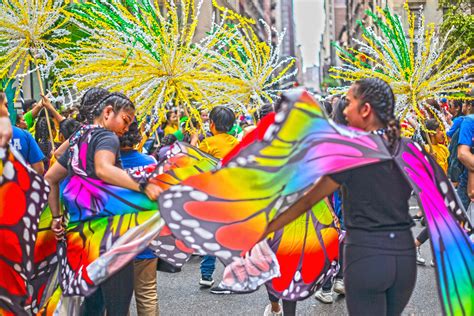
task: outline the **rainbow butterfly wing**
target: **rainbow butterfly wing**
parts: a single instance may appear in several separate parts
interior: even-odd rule
[[[183,240],[188,246],[201,252],[217,256],[226,264],[249,251],[261,238],[267,224],[280,212],[295,202],[319,177],[323,175],[377,162],[391,158],[381,138],[377,136],[338,127],[327,120],[316,101],[307,92],[297,92],[287,97],[287,109],[275,115],[273,124],[258,125],[256,135],[266,135],[260,140],[255,135],[250,143],[244,139],[241,146],[230,154],[232,158],[224,158],[225,167],[213,172],[208,172],[191,177],[172,187],[159,197],[160,207],[163,217],[176,237]]]
[[[472,315],[474,311],[474,244],[465,231],[472,231],[472,227],[449,181],[443,171],[419,145],[405,140],[402,143],[403,148],[396,157],[396,161],[417,194],[419,203],[424,212],[429,231],[438,283],[438,288],[444,311],[446,315]]]
[[[166,190],[173,185],[179,184],[182,181],[190,177],[207,171],[216,170],[220,161],[212,156],[186,143],[178,142],[170,146],[165,155],[164,159],[160,161],[155,170],[153,175],[150,177],[150,181]]]
[[[54,234],[50,228],[52,219],[52,214],[48,205],[41,214],[40,219],[38,224],[38,228],[34,250],[33,269],[33,273],[29,285],[32,292],[28,304],[33,313],[37,313],[43,301],[47,295],[47,288],[52,274],[56,269],[58,264],[57,249],[57,241]]]
[[[75,218],[83,220],[77,221],[70,220],[67,230],[65,243],[61,243],[58,250],[60,261],[60,269],[59,282],[64,296],[79,295],[87,295],[93,292],[96,286],[132,259],[140,252],[157,236],[163,225],[155,202],[149,200],[144,194],[106,184],[102,181],[94,179],[84,178],[75,175],[69,178],[63,193],[63,202],[69,214],[76,214]],[[78,193],[84,195],[79,197]]]
[[[0,312],[6,314],[14,314],[21,315],[26,313],[24,307],[27,303],[29,296],[27,284],[33,275],[33,259],[36,233],[38,229],[39,216],[47,200],[47,195],[50,186],[34,171],[26,166],[21,157],[12,148],[0,148],[0,202],[0,250]]]
[[[317,287],[333,275],[337,266],[339,247],[339,237],[340,231],[335,222],[335,217],[327,200],[323,200],[316,204],[312,209],[284,227],[284,229],[278,231],[267,241],[277,257],[280,268],[281,276],[273,279],[266,283],[268,291],[277,297],[287,300],[303,300],[313,294]]]

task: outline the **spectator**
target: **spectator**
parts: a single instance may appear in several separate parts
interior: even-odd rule
[[[42,175],[44,172],[44,168],[43,159],[45,158],[40,149],[38,145],[35,141],[30,133],[15,126],[12,126],[12,135],[10,143],[23,157],[26,162],[39,174]],[[7,111],[7,101],[6,94],[2,91],[0,91],[0,107]],[[4,143],[4,140],[2,136],[1,142]]]

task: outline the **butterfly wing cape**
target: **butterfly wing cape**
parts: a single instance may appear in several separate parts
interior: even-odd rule
[[[156,202],[150,200],[143,194],[108,184],[101,180],[87,176],[87,152],[92,141],[101,137],[100,133],[111,133],[97,126],[88,125],[83,127],[71,137],[70,144],[69,167],[72,171],[62,185],[62,202],[69,218],[64,241],[58,245],[58,253],[60,269],[58,280],[64,296],[86,296],[92,293],[98,285],[129,262],[150,243],[152,239],[156,237],[164,224],[160,217]]]
[[[439,288],[444,310],[448,314],[461,310],[468,314],[472,313],[473,269],[473,246],[466,233],[470,227],[449,183],[444,174],[440,173],[438,168],[428,167],[423,161],[426,154],[409,141],[402,141],[397,156],[393,158],[381,137],[338,126],[327,119],[317,102],[307,92],[295,91],[285,96],[282,111],[275,115],[273,123],[257,127],[258,135],[265,135],[259,139],[243,140],[244,145],[232,152],[224,160],[228,164],[219,170],[191,177],[169,190],[179,195],[162,195],[159,200],[163,217],[176,237],[183,240],[188,246],[218,257],[225,262],[229,262],[243,254],[260,240],[267,224],[276,216],[298,200],[311,186],[321,176],[387,160],[394,159],[418,196],[421,207],[425,212],[433,243],[433,252],[437,263]],[[429,185],[421,182],[427,175],[430,180]],[[436,193],[436,200],[430,200],[432,192]],[[442,226],[437,222],[441,220],[446,221]],[[464,218],[462,226],[457,220]],[[454,276],[457,270],[464,271]],[[458,246],[449,248],[448,244]]]
[[[213,170],[217,168],[219,160],[186,143],[177,142],[164,150],[164,156],[158,164],[148,166],[140,172],[137,171],[127,170],[134,180],[138,182],[148,181],[159,186],[166,191],[171,186],[177,184],[192,175],[196,175],[203,172]],[[175,266],[180,267],[185,264],[193,253],[193,249],[187,247],[184,243],[173,236],[169,227],[165,225],[160,232],[159,237],[152,240],[149,247],[159,258],[166,261]]]
[[[296,301],[305,299],[313,294],[317,288],[338,272],[338,255],[340,231],[332,209],[327,200],[319,202],[310,210],[282,229],[270,235],[268,239],[256,244],[244,258],[236,259],[230,264],[225,267],[224,274],[219,286],[237,293],[256,291],[261,284],[265,283],[268,291],[279,298]],[[270,281],[265,282],[267,277]]]
[[[29,298],[28,283],[34,275],[33,266],[35,248],[35,241],[40,214],[47,201],[48,185],[35,171],[28,167],[19,154],[10,148],[0,148],[0,273],[0,315],[26,315],[25,307]]]
[[[270,115],[223,160],[224,167],[214,172],[207,172],[200,175],[191,177],[176,185],[160,196],[160,209],[174,235],[185,242],[188,246],[198,251],[217,256],[227,265],[239,260],[240,256],[244,255],[260,240],[269,221],[294,202],[308,190],[317,178],[326,173],[341,171],[351,167],[365,165],[391,158],[380,138],[350,130],[343,130],[344,136],[337,133],[338,127],[325,119],[323,112],[315,103],[309,104],[313,99],[308,95],[304,94],[308,101],[300,100],[295,106],[275,115]],[[259,277],[265,278],[266,274],[263,270]],[[245,288],[240,283],[235,288]],[[255,276],[253,284],[259,284]],[[301,255],[300,248],[295,255]],[[243,279],[235,277],[236,282]],[[291,96],[298,98],[300,94]]]
[[[446,315],[474,315],[474,245],[467,232],[472,233],[472,226],[450,182],[439,165],[417,144],[404,139],[396,156],[395,161],[403,172],[417,196],[419,204],[423,209],[428,227],[437,277],[440,298]]]
[[[267,241],[275,253],[280,265],[281,276],[273,279],[266,283],[268,291],[277,297],[287,300],[302,300],[312,295],[320,285],[337,273],[338,264],[340,230],[331,207],[328,201],[324,200],[319,202],[310,210],[282,229],[276,232]]]

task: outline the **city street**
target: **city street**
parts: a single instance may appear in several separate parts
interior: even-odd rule
[[[158,272],[158,283],[159,309],[161,315],[263,315],[264,308],[269,303],[264,286],[254,293],[242,295],[219,295],[211,294],[208,289],[200,289],[199,283],[199,257],[194,257],[184,267],[181,273],[173,274]],[[429,264],[431,257],[431,251],[427,241],[422,247],[422,255],[426,260],[427,266],[418,266],[418,275],[415,289],[410,301],[402,315],[441,315],[441,308],[439,302],[435,278],[435,270]],[[331,304],[323,304],[312,297],[297,304],[297,315],[347,315],[344,298],[335,296],[335,302]],[[214,277],[217,282],[222,274],[223,266],[219,262]],[[420,232],[422,227],[419,222],[414,229],[414,236]],[[136,316],[135,303],[133,301],[130,315]],[[413,206],[410,213],[415,214],[416,210]],[[412,205],[417,205],[413,200]]]

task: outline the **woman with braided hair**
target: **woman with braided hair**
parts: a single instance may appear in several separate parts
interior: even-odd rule
[[[63,227],[63,217],[60,213],[59,200],[59,183],[68,176],[69,182],[63,187],[63,204],[69,216],[68,228],[77,223],[86,223],[95,219],[112,216],[111,211],[100,207],[95,207],[96,203],[90,203],[93,207],[88,208],[84,206],[78,207],[74,196],[65,192],[75,192],[73,178],[90,179],[96,183],[109,184],[146,194],[150,200],[155,200],[161,190],[157,185],[146,183],[140,184],[134,181],[122,167],[120,159],[120,145],[119,138],[128,131],[129,125],[133,122],[135,109],[134,104],[124,95],[120,93],[114,93],[110,94],[105,90],[95,88],[86,92],[82,99],[80,111],[86,124],[81,127],[69,140],[69,147],[47,173],[45,177],[51,188],[48,200],[53,218],[51,228],[59,241],[70,231]],[[102,315],[106,310],[108,315],[127,315],[133,291],[133,262],[125,266],[99,286],[97,290],[85,299],[81,313],[85,315]]]
[[[415,285],[416,275],[416,258],[414,240],[410,228],[414,225],[409,213],[408,200],[411,194],[411,187],[393,160],[389,160],[321,177],[301,199],[270,223],[264,236],[281,228],[305,212],[314,204],[341,187],[343,192],[344,222],[347,230],[344,245],[344,276],[347,307],[350,315],[400,315],[408,302]],[[347,106],[343,112],[349,126],[382,135],[387,143],[389,150],[393,153],[397,152],[400,139],[399,123],[394,116],[395,97],[389,85],[382,80],[373,78],[356,81],[350,88],[346,97]]]

